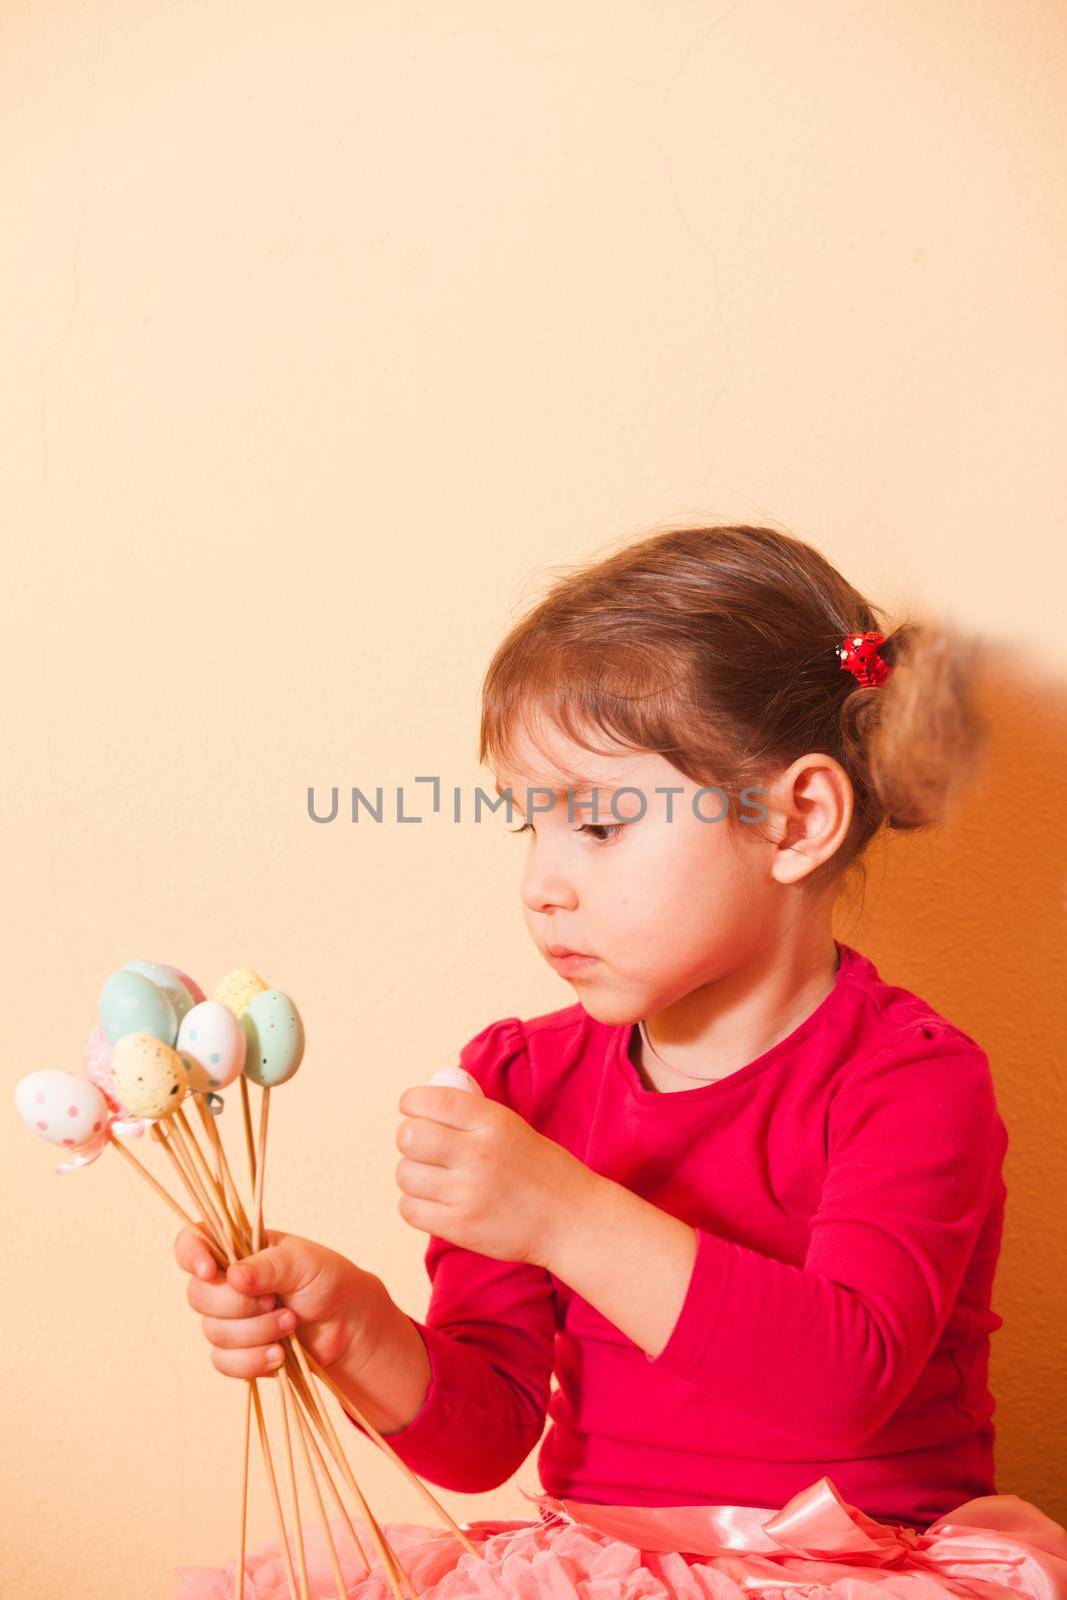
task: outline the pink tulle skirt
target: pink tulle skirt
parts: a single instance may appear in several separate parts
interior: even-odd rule
[[[537,1519],[485,1520],[460,1524],[479,1554],[474,1557],[448,1528],[400,1522],[382,1524],[419,1600],[682,1600],[739,1600],[742,1590],[754,1595],[802,1592],[806,1600],[937,1600],[946,1594],[1000,1600],[1020,1595],[1039,1600],[1067,1600],[1067,1530],[1029,1502],[1009,1493],[971,1499],[920,1532],[910,1526],[876,1521],[844,1500],[825,1476],[778,1509],[723,1505],[656,1507],[602,1506],[523,1493],[538,1509]],[[369,1573],[341,1519],[329,1521],[348,1600],[394,1600],[367,1522],[352,1520],[370,1566]],[[245,1555],[245,1600],[289,1600],[290,1589],[278,1541]],[[222,1567],[175,1568],[171,1600],[234,1600],[235,1562]],[[337,1600],[338,1588],[322,1525],[309,1522],[304,1531],[310,1600]]]

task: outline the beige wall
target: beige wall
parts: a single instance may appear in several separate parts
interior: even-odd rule
[[[473,791],[478,679],[493,645],[541,572],[673,519],[770,519],[818,543],[875,601],[943,606],[1006,647],[989,686],[999,760],[954,827],[874,858],[864,919],[842,914],[841,933],[975,1034],[989,1051],[1011,1143],[994,1359],[1000,1486],[1067,1520],[1063,1149],[1065,984],[1063,505],[1065,126],[1062,8],[1055,3],[541,4],[50,3],[6,0],[0,16],[4,626],[4,1076],[78,1063],[102,978],[132,956],[174,961],[207,984],[249,963],[296,997],[308,1025],[307,1064],[273,1111],[267,1221],[322,1238],[379,1274],[414,1315],[425,1312],[424,1242],[396,1212],[396,1101],[490,1020],[572,1003],[529,945],[516,902],[520,847],[499,826],[313,826],[305,786],[410,784],[422,773]],[[79,1596],[165,1595],[174,1563],[221,1561],[234,1550],[242,1387],[215,1374],[172,1256],[170,1218],[113,1158],[62,1179],[7,1100],[0,1171],[6,1238],[1,1572],[26,1600],[77,1581]],[[352,1455],[380,1516],[427,1520],[411,1487],[356,1439]],[[515,1483],[537,1489],[533,1457],[511,1485],[483,1497],[442,1496],[463,1517],[528,1514]],[[251,1539],[273,1536],[266,1497],[257,1483]]]

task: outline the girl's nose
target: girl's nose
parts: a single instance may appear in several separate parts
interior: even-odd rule
[[[543,852],[538,858],[532,848],[522,878],[520,892],[523,903],[529,910],[541,912],[556,907],[574,909],[577,903],[577,897],[572,885],[558,867],[553,867],[549,852]]]

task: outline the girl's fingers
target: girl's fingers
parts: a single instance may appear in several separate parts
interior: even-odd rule
[[[445,1199],[452,1174],[448,1169],[439,1165],[413,1160],[407,1157],[402,1157],[395,1170],[396,1185],[405,1193],[414,1198]]]
[[[207,1316],[202,1318],[203,1331],[209,1342],[218,1348],[230,1350],[264,1346],[281,1339],[295,1328],[296,1318],[287,1307],[263,1315],[230,1319]]]
[[[225,1375],[243,1379],[270,1376],[278,1372],[283,1363],[283,1352],[280,1343],[269,1346],[261,1346],[253,1349],[231,1350],[212,1348],[211,1358],[216,1370]],[[277,1351],[277,1359],[272,1358],[271,1351]]]
[[[316,1248],[303,1239],[281,1235],[277,1242],[227,1267],[225,1276],[230,1285],[242,1292],[252,1294],[276,1293],[289,1294],[306,1287],[319,1270],[320,1264]]]
[[[423,1119],[404,1118],[399,1125],[395,1137],[396,1148],[414,1161],[435,1165],[447,1166],[449,1155],[454,1147],[448,1135],[452,1130],[440,1124]]]
[[[206,1316],[224,1318],[246,1318],[269,1311],[277,1305],[276,1295],[248,1295],[240,1292],[221,1280],[211,1283],[202,1283],[194,1277],[189,1280],[187,1288],[187,1299],[192,1308]]]
[[[175,1238],[174,1250],[175,1258],[182,1269],[205,1281],[210,1281],[218,1272],[217,1264],[202,1237],[191,1228],[185,1226]]]

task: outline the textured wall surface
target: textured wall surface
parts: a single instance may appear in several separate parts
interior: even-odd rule
[[[673,519],[770,520],[815,542],[877,603],[942,607],[1003,646],[986,684],[997,758],[949,828],[875,851],[863,909],[842,905],[840,933],[977,1037],[989,1052],[1011,1144],[992,1368],[1000,1484],[1067,1521],[1063,1040],[1067,1037],[1063,500],[1065,120],[1062,8],[1054,3],[719,3],[503,6],[484,0],[349,5],[7,2],[0,15],[0,357],[4,700],[3,1078],[77,1062],[103,977],[134,956],[175,962],[207,983],[247,963],[296,996],[307,1022],[308,1059],[272,1110],[267,1222],[324,1240],[384,1277],[401,1306],[425,1311],[424,1238],[397,1215],[396,1101],[496,1016],[538,1014],[574,998],[530,947],[516,900],[520,846],[495,822],[314,826],[305,811],[307,785],[409,786],[426,773],[473,794],[479,677],[496,640],[548,570]],[[60,1179],[7,1100],[0,1128],[5,1249],[1,1574],[20,1596],[166,1594],[172,1565],[223,1560],[235,1548],[242,1388],[216,1374],[171,1255],[172,1220],[115,1158]],[[425,1505],[404,1479],[355,1437],[351,1454],[379,1516],[424,1520]],[[537,1489],[533,1457],[510,1484],[485,1496],[441,1495],[463,1517],[528,1514],[518,1486]],[[255,1481],[250,1538],[273,1535],[264,1484]]]

